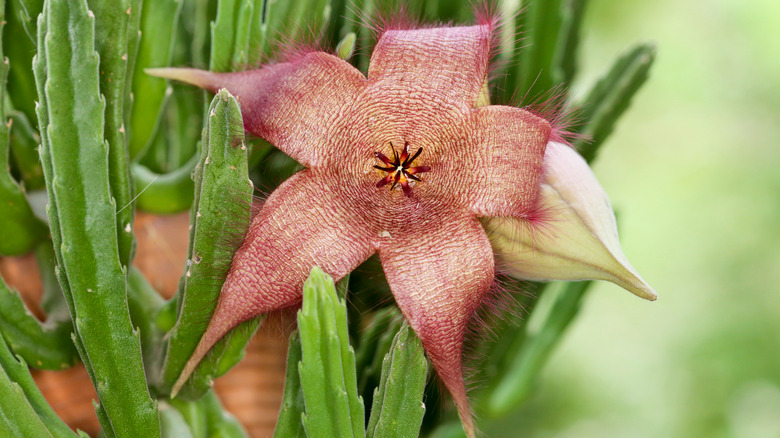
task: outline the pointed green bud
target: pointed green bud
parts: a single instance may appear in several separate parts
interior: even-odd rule
[[[610,281],[645,299],[656,300],[657,294],[639,275],[626,258],[619,244],[615,217],[606,194],[584,159],[575,151],[566,145],[551,142],[547,146],[543,164],[543,175],[540,190],[540,221],[533,221],[510,218],[490,218],[485,220],[484,224],[499,260],[508,274],[518,278],[537,281],[554,280],[575,280],[594,279]]]
[[[356,34],[353,32],[349,32],[338,44],[335,49],[335,54],[340,58],[347,61],[352,58],[355,49],[356,39]]]

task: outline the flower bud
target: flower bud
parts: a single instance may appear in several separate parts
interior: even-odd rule
[[[645,299],[656,300],[657,294],[639,275],[625,257],[619,243],[615,217],[606,194],[584,159],[573,149],[563,144],[551,142],[547,145],[543,165],[543,175],[539,193],[540,221],[498,217],[485,219],[483,223],[487,231],[499,262],[508,274],[518,278],[537,281],[554,280],[577,280],[594,279],[610,281]]]

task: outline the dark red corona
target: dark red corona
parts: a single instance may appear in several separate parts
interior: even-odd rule
[[[390,145],[393,151],[393,160],[391,160],[383,154],[379,152],[375,153],[376,158],[382,161],[387,167],[375,165],[374,168],[388,172],[387,176],[382,179],[377,183],[377,187],[381,187],[392,182],[391,191],[399,182],[405,195],[410,197],[411,191],[409,184],[409,179],[417,181],[421,181],[416,175],[430,170],[429,166],[410,167],[412,163],[424,150],[421,146],[411,158],[408,149],[409,143],[405,142],[403,150],[399,156],[391,141]]]

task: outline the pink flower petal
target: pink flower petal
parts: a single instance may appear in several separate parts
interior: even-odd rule
[[[469,199],[471,211],[480,216],[511,216],[520,217],[532,210],[535,204],[547,140],[551,129],[548,122],[522,109],[505,106],[485,106],[474,111],[470,136],[460,148],[453,148],[442,161],[446,164],[461,165],[462,185],[458,188],[463,192],[462,196]],[[456,155],[464,155],[459,160]]]
[[[183,81],[215,92],[225,87],[240,101],[246,130],[270,142],[297,161],[308,167],[320,166],[333,155],[336,143],[330,140],[339,137],[345,128],[341,112],[358,98],[367,82],[364,76],[347,62],[324,52],[312,52],[288,62],[273,65],[260,69],[231,73],[215,73],[201,70],[170,68],[146,70],[149,74]]]
[[[370,81],[382,87],[386,86],[396,92],[393,100],[402,104],[404,100],[421,98],[436,106],[441,103],[450,106],[454,102],[461,102],[469,108],[473,108],[486,77],[490,54],[491,34],[492,29],[490,25],[477,25],[466,27],[442,27],[412,30],[391,30],[383,33],[374,50],[371,58],[368,75]]]
[[[462,374],[462,346],[467,325],[485,293],[489,290],[494,278],[494,259],[491,247],[483,228],[475,218],[452,212],[427,217],[416,231],[390,236],[378,250],[387,279],[398,305],[411,326],[418,335],[438,375],[453,397],[467,433],[472,437],[474,429]]]
[[[307,169],[294,175],[273,192],[252,222],[244,243],[235,255],[210,324],[177,383],[183,383],[212,346],[230,330],[241,322],[274,310],[300,305],[303,286],[313,267],[320,266],[337,281],[350,272],[375,252],[370,237],[358,217],[346,207],[325,180],[316,177]]]

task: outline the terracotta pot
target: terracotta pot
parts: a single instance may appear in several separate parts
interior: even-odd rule
[[[233,369],[215,382],[215,388],[227,410],[239,419],[252,437],[266,437],[272,435],[282,396],[286,361],[287,338],[294,325],[294,319],[289,315],[273,315],[266,320],[248,346],[246,357]],[[135,223],[135,230],[138,246],[134,263],[161,295],[168,298],[174,294],[185,265],[188,243],[189,218],[187,213],[171,216],[155,216],[138,212]],[[60,417],[72,428],[82,430],[94,436],[100,429],[91,401],[96,397],[92,384],[83,366],[79,365],[65,371],[31,371],[43,394]],[[0,258],[0,271],[8,284],[18,290],[32,312],[41,319],[42,313],[38,305],[41,295],[41,284],[35,259],[31,256],[11,258]]]

